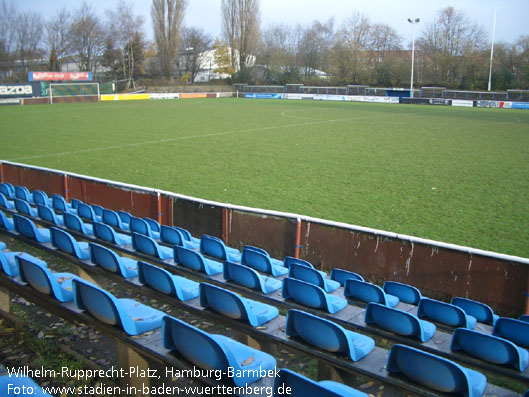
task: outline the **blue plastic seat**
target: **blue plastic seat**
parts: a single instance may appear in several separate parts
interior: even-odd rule
[[[13,220],[11,217],[7,217],[4,213],[4,212],[0,210],[0,228],[2,228],[8,231],[13,231],[14,229],[14,225]]]
[[[289,277],[294,278],[305,281],[323,288],[326,292],[330,292],[334,291],[340,287],[340,283],[336,281],[325,278],[322,275],[318,270],[299,264],[295,263],[291,263],[289,269]]]
[[[204,256],[198,252],[179,246],[174,246],[174,260],[175,262],[193,270],[201,272],[211,276],[223,272],[223,267],[222,263],[202,257]]]
[[[188,230],[181,227],[175,226],[171,226],[181,232],[185,240],[194,243],[198,245],[200,244],[200,239],[198,238],[193,237],[189,231]]]
[[[9,376],[7,373],[0,376],[0,395],[8,397],[17,397],[23,394],[15,394],[15,390],[21,390],[32,391],[31,397],[53,397],[44,391],[32,378],[20,375],[18,376]]]
[[[129,335],[137,335],[160,327],[163,317],[165,313],[132,299],[118,298],[94,284],[82,280],[74,279],[73,284],[74,301],[77,307],[81,310],[86,310],[95,318],[104,323],[120,327]]]
[[[432,323],[420,319],[412,314],[398,309],[392,308],[376,303],[369,303],[366,308],[365,315],[365,322],[368,324],[375,324],[381,328],[399,335],[408,336],[417,338],[422,342],[426,342],[432,338],[436,330],[436,326]]]
[[[90,236],[94,235],[93,230],[93,225],[83,222],[79,216],[71,213],[63,213],[64,221],[64,225],[68,228],[75,231],[82,233],[85,235]]]
[[[3,182],[5,183],[0,183],[0,193],[4,195],[6,198],[13,199],[15,196],[14,188],[13,185]]]
[[[141,219],[143,219],[148,223],[152,231],[156,233],[160,234],[161,230],[161,227],[159,222],[153,219],[148,217],[145,217]]]
[[[0,251],[0,264],[4,273],[11,277],[15,277],[19,275],[19,270],[18,265],[16,261],[16,256],[20,256],[45,267],[47,267],[46,262],[27,253],[23,252],[8,252]]]
[[[71,205],[72,209],[77,210],[80,203],[84,203],[80,200],[75,198],[70,198],[70,207]]]
[[[200,283],[199,288],[199,302],[202,307],[211,309],[227,317],[249,323],[253,327],[260,326],[270,321],[278,316],[279,312],[277,308],[273,306],[256,301],[244,298],[234,292],[206,283]]]
[[[19,270],[19,274],[22,281],[30,285],[39,292],[46,294],[51,295],[61,302],[68,302],[73,300],[72,280],[79,278],[77,276],[71,273],[61,272],[63,273],[53,273],[39,261],[33,261],[26,256],[19,255],[15,257]]]
[[[283,263],[283,266],[289,269],[290,269],[291,264],[295,264],[308,267],[314,269],[320,273],[324,278],[328,278],[328,276],[326,272],[325,271],[317,270],[310,262],[297,258],[289,256],[285,256]]]
[[[153,231],[152,230],[148,222],[144,219],[139,218],[135,217],[131,217],[129,226],[132,233],[134,232],[145,235],[156,240],[160,240],[160,233]]]
[[[333,268],[331,271],[330,277],[331,279],[339,282],[342,287],[344,287],[347,279],[352,279],[360,281],[365,281],[363,277],[360,275],[356,273],[349,271],[337,268]]]
[[[529,315],[521,315],[518,319],[521,321],[528,322],[529,324]]]
[[[33,203],[43,205],[47,207],[51,207],[52,205],[52,201],[44,191],[40,190],[34,190],[32,193]]]
[[[269,255],[264,253],[262,250],[258,250],[253,247],[244,246],[242,251],[241,264],[252,268],[260,272],[264,273],[269,274],[275,277],[281,276],[287,274],[289,270],[282,265],[282,261],[280,266],[272,264],[271,259]]]
[[[241,253],[237,250],[233,248],[227,247],[222,240],[216,237],[207,235],[203,235],[200,240],[200,252],[205,255],[213,257],[223,261],[240,262],[241,260]]]
[[[63,226],[64,224],[64,220],[63,215],[57,215],[52,208],[40,204],[36,204],[38,215],[38,217],[46,221],[58,226]]]
[[[343,309],[347,306],[347,300],[339,297],[327,294],[322,288],[304,281],[291,278],[288,277],[283,280],[282,296],[286,299],[292,299],[301,304],[310,307],[319,309],[333,314]]]
[[[96,204],[92,204],[91,206],[94,211],[96,215],[97,216],[101,218],[101,221],[103,215],[104,207],[101,206]]]
[[[200,244],[190,241],[185,238],[183,234],[178,228],[170,226],[162,225],[161,228],[160,237],[161,241],[174,245],[182,246],[189,249],[198,250],[200,245]]]
[[[399,298],[390,294],[386,294],[382,288],[374,284],[368,283],[368,282],[351,279],[347,279],[344,288],[344,296],[347,298],[351,298],[359,301],[368,303],[373,302],[382,304],[392,308],[399,303]]]
[[[15,198],[18,199],[25,201],[31,204],[33,204],[34,203],[32,195],[27,187],[20,185],[15,187]]]
[[[512,366],[522,373],[529,365],[529,352],[522,348],[520,348],[510,341],[499,337],[485,334],[464,328],[457,328],[452,337],[451,349],[457,351],[461,350],[472,356],[482,360],[496,364]]]
[[[421,291],[415,287],[410,285],[397,282],[393,281],[386,281],[383,286],[383,290],[387,293],[398,297],[400,301],[408,304],[417,305],[422,297]]]
[[[4,194],[0,193],[0,206],[7,209],[15,209],[15,205],[13,201],[8,199]]]
[[[14,214],[13,217],[15,231],[20,234],[28,238],[33,239],[41,243],[46,243],[51,241],[50,230],[46,228],[38,228],[33,221],[20,215]]]
[[[52,197],[52,207],[56,210],[63,212],[68,212],[72,213],[77,214],[77,211],[67,202],[63,196],[57,194],[53,194]]]
[[[173,249],[159,244],[152,238],[138,233],[132,232],[132,245],[133,249],[148,255],[154,256],[162,260],[168,259],[172,259],[174,256]]]
[[[130,225],[130,221],[132,217],[132,215],[131,214],[127,212],[122,210],[118,210],[117,213],[123,223],[128,224]]]
[[[267,251],[261,248],[247,245],[243,247],[243,251],[246,250],[252,250],[260,253],[269,258],[270,261],[273,266],[282,267],[284,267],[284,260],[282,260],[276,259],[271,257]]]
[[[96,222],[101,222],[102,218],[96,214],[93,208],[89,205],[85,203],[81,202],[77,203],[77,208],[78,216],[83,219],[93,222],[98,221]]]
[[[273,292],[282,287],[282,281],[271,277],[261,275],[255,270],[249,267],[231,262],[224,262],[223,267],[224,273],[223,273],[225,281],[232,281],[237,284],[256,290],[260,291],[265,294]]]
[[[499,318],[488,305],[477,301],[464,298],[460,297],[456,297],[451,300],[451,304],[459,307],[464,310],[466,314],[470,315],[476,318],[476,321],[491,325],[494,325]]]
[[[497,321],[494,327],[493,331],[493,335],[509,340],[513,342],[517,345],[525,348],[529,348],[529,323],[527,322],[515,319],[509,318],[500,317]]]
[[[325,380],[325,381],[316,382],[302,375],[287,369],[281,369],[274,381],[274,396],[284,395],[286,390],[290,390],[292,396],[321,397],[368,397],[368,395],[353,388],[338,382]]]
[[[34,218],[38,217],[38,211],[37,209],[30,206],[28,202],[21,199],[15,198],[14,201],[15,207],[18,213]]]
[[[200,368],[205,369],[220,370],[226,374],[230,368],[235,376],[231,378],[236,386],[244,387],[261,379],[262,374],[275,369],[276,361],[273,356],[250,347],[223,335],[209,334],[182,321],[173,317],[167,316],[162,319],[162,340],[164,348],[175,351],[190,362]]]
[[[108,209],[103,209],[102,216],[102,222],[106,224],[124,231],[128,231],[131,229],[130,228],[129,224],[123,222],[122,220],[116,212],[112,210]]]
[[[467,314],[460,308],[454,305],[439,301],[427,298],[422,298],[418,306],[418,318],[426,318],[436,322],[454,327],[462,327],[470,329],[473,329],[476,323],[476,318]]]
[[[79,242],[74,239],[69,233],[63,230],[59,229],[55,227],[50,228],[51,235],[51,239],[52,245],[61,251],[65,252],[71,255],[73,255],[82,260],[90,258],[90,255],[88,243],[84,242]]]
[[[128,235],[116,232],[112,227],[106,224],[99,222],[94,222],[92,223],[94,234],[97,238],[105,241],[110,242],[119,246],[130,245],[132,244],[132,237]]]
[[[472,397],[481,396],[486,388],[487,383],[487,379],[483,374],[461,366],[449,360],[408,346],[400,345],[394,345],[390,351],[387,363],[387,370],[391,373],[401,373],[414,382],[444,393],[453,393],[457,395]]]
[[[367,336],[350,331],[333,322],[299,310],[292,309],[287,312],[285,331],[287,336],[291,337],[295,336],[299,337],[311,345],[330,352],[338,353],[347,357],[354,361],[359,361],[367,355],[373,350],[375,343],[373,339]]]
[[[121,275],[122,277],[127,278],[136,277],[138,274],[137,261],[131,258],[120,256],[110,249],[95,243],[89,243],[90,258],[91,262],[102,267],[107,270]]]
[[[142,261],[138,261],[138,276],[141,283],[167,295],[176,296],[181,301],[187,301],[198,297],[199,291],[199,283],[177,275],[172,274],[166,270],[151,264]]]

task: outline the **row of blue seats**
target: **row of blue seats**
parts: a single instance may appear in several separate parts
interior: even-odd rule
[[[510,353],[508,357],[504,357],[502,363],[511,365],[523,372],[527,366],[527,360],[523,359],[525,350],[520,351],[512,342],[495,339],[488,335],[458,331],[454,335],[453,349],[462,349],[473,356],[498,364],[498,358],[494,356],[494,350],[489,346],[494,346],[504,344]],[[367,307],[365,319],[367,323],[376,324],[382,328],[403,335],[416,336],[423,342],[429,339],[435,331],[433,324],[418,319],[409,313],[395,309],[377,307],[373,304]],[[307,306],[314,307],[314,294],[307,293],[307,287],[314,289],[314,287],[296,279],[286,278],[283,283],[283,295],[286,299],[290,297]],[[527,345],[526,339],[523,335],[524,329],[520,329],[516,320],[508,319],[503,319],[495,330],[496,335],[500,335],[514,341],[523,346]],[[86,259],[86,255],[79,254],[82,250],[76,247],[76,241],[65,232],[58,229],[52,228],[53,236],[58,235],[62,238],[54,238],[54,245],[58,246],[55,240],[64,241],[58,244],[67,252],[75,255],[82,259]],[[479,338],[488,340],[487,347],[476,350],[466,347]],[[396,283],[386,283],[384,288],[391,291],[404,288],[404,292],[408,291],[410,287]],[[345,278],[344,272],[335,268],[334,276],[346,284],[358,281]],[[426,303],[435,305],[439,304],[449,306],[444,303],[422,298],[418,307],[429,307]],[[476,304],[481,308],[478,303],[461,298],[457,298],[459,304],[463,306],[468,305],[472,308]],[[177,246],[174,250],[185,251],[193,257],[199,256],[200,254]],[[290,268],[291,273],[298,268],[305,272],[312,269],[292,264]],[[419,317],[427,317],[428,310],[419,310]],[[435,318],[438,312],[445,313],[441,310],[430,309],[433,314],[429,316]],[[319,301],[329,302],[334,297],[330,295],[324,299],[319,299]],[[225,268],[236,266],[236,264],[225,263]],[[455,342],[463,339],[462,335],[465,335],[465,343]],[[341,301],[347,303],[344,299],[338,298],[333,301]],[[328,311],[333,312],[333,309],[328,307]]]
[[[379,300],[386,304],[390,302],[398,302],[398,298],[393,297],[389,292],[397,293],[405,301],[416,304],[419,299],[419,318],[427,318],[454,326],[465,326],[471,329],[477,320],[464,312],[470,312],[481,319],[481,321],[494,323],[497,318],[488,306],[472,301],[461,298],[454,298],[451,305],[425,298],[421,298],[420,293],[416,288],[398,283],[386,282],[382,290],[377,286],[357,280],[348,280],[352,276],[358,276],[339,269],[334,269],[330,277],[341,281],[346,286],[344,295],[368,302],[377,301],[368,295],[375,293],[383,297]],[[366,313],[366,322],[376,324],[387,330],[401,334],[410,335],[410,331],[422,341],[428,340],[435,331],[434,325],[418,319],[411,314],[393,309],[392,315],[393,321],[387,321],[388,315],[383,316],[378,313],[386,313],[391,310],[381,308],[373,309],[374,305],[370,305]],[[307,294],[307,288],[299,288],[304,285],[299,281],[286,279],[283,285],[283,294],[285,298],[297,296],[300,303],[314,307],[314,299],[307,301],[307,297],[315,294]],[[322,272],[311,269],[311,265],[305,262],[306,267],[294,265],[290,267],[290,276],[301,279],[305,277],[309,282],[313,278],[320,280],[312,281],[316,284],[329,285],[331,280],[323,279]],[[327,303],[327,311],[332,313],[336,312],[338,307],[344,307],[348,302],[330,295],[323,299],[319,298],[315,301]],[[497,328],[504,330],[502,336],[509,335],[513,328],[516,329],[518,323],[510,324],[508,319],[502,319],[502,327]],[[240,274],[241,266],[234,263],[224,263],[224,273],[228,269],[238,269]],[[515,340],[523,346],[525,338],[517,339],[518,330],[515,334]],[[146,253],[157,256],[155,251],[148,248]],[[455,333],[454,337],[461,338],[463,331]],[[150,242],[142,236],[138,236],[137,239]],[[267,257],[263,253],[256,250],[257,255]],[[261,289],[266,290],[261,283],[256,283],[252,281],[254,285],[261,284]],[[466,339],[478,338],[471,334]],[[279,280],[267,279],[276,281],[276,285],[280,285]],[[408,319],[403,324],[402,319]],[[354,291],[348,295],[347,291]],[[247,275],[242,279],[248,279]],[[351,284],[356,288],[350,288]],[[203,261],[208,260],[202,257]],[[399,323],[399,327],[394,326]],[[453,346],[458,346],[454,342]],[[295,260],[299,262],[305,261]]]
[[[7,257],[14,257],[17,270],[10,269],[11,273],[18,274],[20,280],[42,293],[51,295],[60,302],[68,302],[73,300],[77,308],[88,313],[101,322],[122,328],[128,335],[137,335],[161,327],[163,346],[167,349],[178,353],[192,363],[206,369],[220,369],[224,371],[229,367],[234,368],[234,373],[243,375],[233,378],[235,385],[242,387],[259,380],[258,373],[267,372],[275,368],[276,362],[273,357],[222,335],[209,334],[173,317],[167,316],[164,312],[150,307],[132,299],[118,298],[94,284],[71,273],[55,273],[50,271],[45,262],[24,253],[2,253]],[[226,301],[226,297],[235,298],[231,303],[240,306],[250,323],[255,326],[263,323],[278,315],[277,308],[244,299],[230,292],[202,282],[200,286],[200,304],[208,307],[211,303],[224,302],[223,308],[230,311],[230,303]],[[307,383],[306,387],[318,389],[322,391],[336,391],[338,395],[367,396],[347,386],[331,381],[316,383],[295,373],[291,373],[299,382]]]
[[[194,364],[204,368],[226,369],[229,365],[237,370],[241,369],[247,358],[253,357],[253,362],[244,364],[244,369],[273,369],[277,363],[272,356],[241,344],[222,335],[210,335],[177,319],[167,316],[162,312],[131,299],[119,299],[94,284],[69,273],[51,273],[44,263],[16,254],[15,258],[21,280],[27,283],[40,292],[52,295],[61,302],[73,300],[79,309],[88,311],[93,317],[107,324],[118,326],[130,335],[136,335],[162,326],[162,342],[166,349],[175,351]],[[395,345],[389,352],[387,366],[389,372],[403,374],[416,382],[438,390],[480,396],[486,387],[486,378],[480,373],[460,366],[448,360],[402,345]],[[346,330],[328,320],[319,318],[311,314],[293,309],[287,313],[285,332],[291,337],[296,336],[315,346],[328,350],[342,352],[346,349],[351,359],[360,360],[374,348],[374,341],[370,338]],[[236,308],[240,298],[227,302],[226,297],[235,297],[232,292],[204,283],[200,287],[200,303],[212,307],[230,317],[240,315]],[[366,395],[343,385],[332,382],[316,383],[309,381],[311,387],[320,386],[336,392],[340,395]],[[258,380],[256,377],[248,376],[234,379],[235,385],[244,386]],[[431,376],[433,369],[447,371],[451,376]],[[196,349],[196,346],[209,346],[209,349]],[[300,391],[296,382],[296,394]],[[301,377],[299,381],[308,381]],[[277,311],[271,315],[277,315]]]

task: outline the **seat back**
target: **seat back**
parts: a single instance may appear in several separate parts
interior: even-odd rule
[[[118,255],[113,251],[106,247],[90,242],[89,245],[90,254],[90,258],[91,262],[100,266],[104,268],[109,271],[116,273],[121,274],[119,259]]]
[[[174,258],[175,262],[180,264],[191,269],[202,272],[205,272],[205,266],[204,259],[201,254],[195,251],[179,246],[174,246]]]
[[[360,281],[365,281],[364,278],[360,275],[356,273],[349,271],[337,268],[333,268],[331,271],[330,278],[335,281],[339,282],[342,287],[344,287],[347,279],[352,279]]]
[[[6,215],[5,215],[3,211],[0,210],[0,227],[6,230],[10,230],[9,226],[8,228],[9,222]]]
[[[392,373],[402,373],[410,379],[415,382],[445,393],[456,393],[470,397],[475,396],[471,382],[463,368],[451,361],[443,358],[408,346],[400,345],[394,345],[390,351],[387,364],[387,370]],[[483,389],[486,387],[486,379],[483,375],[484,380]]]
[[[272,272],[270,257],[260,249],[256,249],[253,247],[244,246],[242,251],[241,264],[252,268],[256,270],[264,273],[271,274]]]
[[[131,235],[132,237],[132,243],[133,249],[142,252],[142,253],[160,258],[160,256],[157,243],[151,238],[142,234],[139,234],[133,231]]]
[[[455,330],[452,338],[451,347],[452,350],[462,350],[472,356],[488,362],[501,365],[512,365],[522,372],[527,368],[527,360],[523,361],[519,353],[518,348],[515,344],[505,339],[463,328],[459,328]]]
[[[89,205],[82,202],[79,202],[77,206],[78,215],[80,218],[92,221],[96,221],[96,217],[93,208]]]
[[[385,294],[381,287],[367,282],[351,279],[347,279],[345,283],[344,290],[344,297],[350,298],[364,302],[368,303],[371,302],[379,303],[387,306],[387,302]]]
[[[229,364],[227,357],[222,348],[209,334],[182,321],[170,316],[163,317],[162,328],[162,341],[164,348],[177,351],[183,357],[200,368],[225,371]]]
[[[14,200],[15,207],[17,211],[18,212],[25,215],[32,217],[31,210],[31,208],[28,202],[22,199],[16,198]]]
[[[91,206],[97,216],[103,216],[104,207],[101,206],[96,204],[91,204]]]
[[[262,289],[261,284],[258,273],[253,269],[249,267],[231,262],[225,260],[224,264],[224,279],[228,281],[232,281],[240,285],[263,292]]]
[[[521,315],[518,319],[518,320],[529,323],[529,315]]]
[[[15,189],[11,190],[8,184],[6,183],[0,183],[0,193],[1,193],[7,198],[14,198],[14,190]]]
[[[153,219],[146,217],[142,218],[147,222],[150,227],[151,231],[158,233],[160,233],[161,226],[160,226],[159,222]]]
[[[122,222],[129,224],[132,216],[131,214],[125,211],[119,210],[118,209],[117,213]]]
[[[138,261],[138,278],[141,283],[147,285],[156,290],[165,294],[172,295],[176,295],[175,284],[170,273],[166,270],[151,264],[142,261]]]
[[[77,231],[81,233],[85,233],[85,229],[83,221],[77,215],[66,212],[63,215],[64,219],[64,223],[66,227],[72,230]]]
[[[151,229],[148,223],[143,219],[135,217],[130,217],[130,228],[131,232],[135,232],[144,235],[151,237],[152,237],[152,234]]]
[[[62,251],[70,254],[79,257],[79,248],[76,240],[67,232],[63,230],[53,227],[50,228],[51,239],[52,245]]]
[[[37,239],[36,235],[38,234],[37,228],[33,221],[25,217],[21,216],[17,214],[13,214],[13,219],[14,223],[15,231],[29,238],[33,239]]]
[[[289,269],[289,277],[305,281],[312,284],[316,285],[322,288],[325,288],[325,282],[322,275],[315,269],[298,263],[292,262]]]
[[[181,233],[185,240],[190,241],[192,241],[192,236],[188,230],[180,227],[174,226],[172,227],[177,230]]]
[[[285,331],[287,336],[298,336],[309,344],[327,351],[345,354],[349,355],[349,344],[343,328],[333,322],[296,309],[292,309],[287,312]]]
[[[21,256],[16,256],[15,258],[17,265],[18,263],[20,277],[22,281],[28,283],[36,290],[44,294],[53,295],[53,290],[51,282],[56,280],[48,275],[49,270],[40,264],[29,260]]]
[[[29,190],[24,186],[23,186],[20,185],[15,187],[15,198],[26,201],[27,202],[31,202],[31,196]]]
[[[47,194],[44,191],[40,190],[34,190],[32,193],[33,201],[35,204],[39,204],[45,206],[49,206],[49,198]]]
[[[88,311],[95,318],[104,323],[112,325],[121,325],[121,320],[116,303],[116,298],[106,291],[93,284],[80,280],[73,280],[72,284],[74,295],[74,302],[79,309]]]
[[[39,204],[36,205],[39,217],[44,220],[54,224],[58,225],[58,219],[55,213],[52,209],[47,206]]]
[[[326,294],[322,288],[304,281],[288,277],[283,280],[282,296],[286,299],[291,298],[303,305],[324,310],[327,310]]]
[[[392,281],[386,281],[383,286],[384,292],[398,297],[400,301],[411,304],[417,305],[422,297],[421,293],[417,288],[410,285]]]
[[[509,340],[513,342],[517,345],[525,348],[529,348],[529,323],[527,322],[510,318],[502,318],[504,317],[498,319],[494,327],[493,331],[493,335]]]
[[[297,258],[289,256],[285,256],[284,259],[284,265],[285,267],[290,269],[291,264],[295,264],[311,268],[315,268],[314,267],[310,262]]]
[[[52,207],[57,210],[64,212],[67,212],[68,206],[66,201],[64,197],[60,195],[56,194],[52,194]]]
[[[295,391],[295,396],[326,397],[340,397],[344,395],[340,390],[336,391],[330,390],[317,382],[300,374],[287,369],[281,369],[274,381],[274,396],[285,394],[285,390]],[[367,397],[367,394],[355,390],[356,393],[348,393],[347,396],[354,397]]]
[[[102,222],[108,225],[119,228],[119,229],[123,229],[122,221],[116,212],[112,210],[107,209],[103,209],[102,218]]]
[[[480,322],[490,324],[492,325],[494,320],[494,314],[492,309],[487,305],[483,303],[477,301],[464,298],[460,297],[455,297],[451,300],[451,304],[461,308],[468,314],[476,318]]]
[[[419,303],[418,308],[418,317],[421,318],[426,317],[434,321],[456,327],[466,327],[467,323],[466,317],[464,311],[460,308],[454,305],[439,301],[427,298],[422,298]]]
[[[70,204],[72,208],[77,210],[79,204],[84,202],[81,201],[81,200],[73,198],[70,198]]]
[[[238,320],[244,320],[249,321],[249,312],[245,304],[237,294],[222,288],[206,283],[200,283],[199,288],[199,302],[201,306],[206,308],[209,307],[215,311],[227,317]]]
[[[200,251],[202,254],[210,256],[219,259],[223,260],[227,260],[227,254],[225,245],[223,241],[216,237],[207,235],[202,235],[200,241]]]
[[[182,247],[184,238],[181,232],[181,231],[174,227],[163,225],[161,226],[160,237],[161,241],[174,245],[178,245]]]
[[[7,196],[2,193],[0,193],[0,206],[5,208],[9,208],[9,205]]]
[[[422,331],[419,319],[413,315],[404,311],[393,308],[377,303],[369,303],[366,308],[365,315],[365,322],[368,324],[375,324],[384,329],[399,335],[414,336],[418,336],[422,341]]]
[[[99,222],[92,222],[94,234],[97,238],[116,244],[117,243],[116,234],[116,233],[112,227],[106,224]]]

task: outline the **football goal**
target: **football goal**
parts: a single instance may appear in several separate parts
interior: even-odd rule
[[[50,104],[57,103],[84,102],[91,102],[100,101],[100,92],[99,83],[51,83],[49,87]]]

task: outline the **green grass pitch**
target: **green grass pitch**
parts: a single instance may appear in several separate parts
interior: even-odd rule
[[[0,158],[156,188],[223,202],[291,212],[509,254],[529,257],[529,111],[329,102],[230,99],[202,100],[147,101],[5,107],[0,108],[1,130]]]

